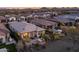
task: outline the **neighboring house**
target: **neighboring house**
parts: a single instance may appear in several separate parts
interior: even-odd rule
[[[59,22],[70,25],[72,22],[72,26],[75,22],[75,19],[79,18],[77,17],[73,14],[72,15],[70,14],[68,15],[60,15],[56,17],[53,17],[55,18],[50,20],[54,21]]]
[[[5,25],[0,23],[0,44],[12,42],[14,40],[12,39],[11,39],[9,30],[4,26]]]
[[[53,15],[56,16],[59,14],[57,12],[53,12]]]
[[[10,17],[10,15],[6,14],[5,17]]]
[[[11,30],[15,32],[25,41],[27,41],[31,39],[31,38],[35,38],[37,36],[38,37],[45,32],[45,29],[39,27],[33,24],[32,24],[25,22],[20,22],[14,21],[16,22],[9,22],[9,26]]]
[[[29,24],[31,20],[35,18],[32,17],[32,15],[28,15],[26,18],[26,20]]]
[[[10,14],[12,15],[5,15],[6,21],[7,22],[16,21],[17,20],[16,16],[18,15]]]
[[[6,18],[4,16],[0,16],[0,23],[2,23],[6,22]]]
[[[50,21],[42,19],[34,19],[36,20],[32,20],[31,23],[32,23],[43,28],[47,29],[51,29],[57,26],[57,23]]]
[[[27,18],[32,18],[33,16],[32,15],[28,15]]]
[[[79,17],[76,17],[75,20],[75,25],[78,26],[79,26]]]
[[[25,21],[26,17],[24,16],[20,16],[16,19],[19,21]]]
[[[39,13],[33,13],[30,15],[28,17],[36,19],[37,18],[50,18],[52,12],[43,12]]]
[[[64,25],[70,25],[70,24],[74,25],[74,21],[70,19],[60,19],[56,18],[54,19],[50,19],[50,21],[55,22],[59,24],[60,23]]]
[[[9,18],[9,21],[16,21],[17,20],[16,17],[13,16]]]
[[[79,17],[76,17],[75,20],[75,22],[79,22]]]
[[[5,15],[6,21],[7,22],[18,21],[25,21],[26,19],[26,17],[25,16],[17,15]]]
[[[10,17],[12,16],[9,15],[5,15],[6,21],[7,22],[8,22]]]

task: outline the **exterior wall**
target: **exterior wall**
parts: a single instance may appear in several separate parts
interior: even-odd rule
[[[20,33],[20,37],[25,41],[30,41],[30,38],[29,33],[25,32],[26,33]]]
[[[10,42],[10,34],[8,33],[3,36],[0,36],[0,39],[2,43],[5,43]]]
[[[35,37],[36,34],[37,36],[36,32],[30,32],[29,35],[30,38],[33,37],[31,38]]]
[[[6,42],[10,42],[10,38],[11,38],[9,33],[7,33],[6,36]]]
[[[45,31],[37,31],[39,32],[34,32],[30,33],[30,37],[36,37],[34,36],[40,37],[43,33],[44,35]]]
[[[17,19],[17,20],[21,21],[25,21],[25,17],[23,16],[22,16]]]
[[[26,32],[26,33],[21,33],[21,34],[19,34],[24,41],[27,41],[30,40],[31,38],[35,38],[36,35],[37,37],[41,36],[41,34],[44,34],[45,33],[45,31],[31,32],[28,33]],[[26,37],[24,38],[24,35],[26,35]],[[26,34],[27,33],[27,34]]]
[[[11,17],[10,16],[9,21],[16,21],[16,17]]]
[[[6,41],[5,36],[0,36],[1,42],[1,43],[5,43]]]

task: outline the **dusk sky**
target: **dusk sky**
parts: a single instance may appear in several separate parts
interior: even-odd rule
[[[79,7],[79,0],[0,0],[0,7]]]

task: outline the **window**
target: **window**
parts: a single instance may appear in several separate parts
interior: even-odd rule
[[[29,37],[29,33],[24,33],[23,36],[24,39],[28,39]]]

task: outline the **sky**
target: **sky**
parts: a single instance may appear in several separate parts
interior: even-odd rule
[[[79,7],[79,0],[0,0],[0,7]]]

